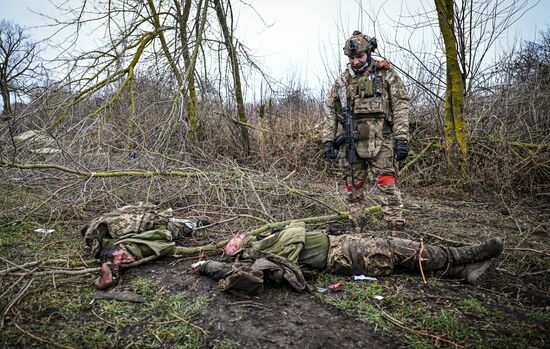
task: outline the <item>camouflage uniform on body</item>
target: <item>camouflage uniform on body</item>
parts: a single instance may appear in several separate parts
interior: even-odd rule
[[[440,247],[421,243],[406,239],[394,238],[371,238],[361,234],[349,234],[336,236],[328,235],[323,231],[306,231],[303,222],[294,222],[284,230],[258,241],[252,236],[242,240],[240,252],[237,251],[237,263],[233,264],[214,261],[203,261],[196,267],[195,271],[221,281],[220,286],[225,290],[236,290],[255,295],[263,289],[264,280],[279,285],[283,279],[288,281],[292,287],[300,291],[307,290],[299,268],[293,268],[292,263],[303,269],[326,270],[331,273],[342,275],[357,275],[386,276],[391,274],[397,269],[418,271],[422,262],[422,270],[426,272],[436,271],[440,277],[461,278],[472,284],[478,284],[480,276],[492,266],[492,259],[502,253],[503,243],[501,239],[491,239],[482,244],[465,247]]]
[[[173,209],[161,209],[153,204],[144,204],[140,203],[136,205],[128,205],[104,214],[94,219],[87,225],[81,228],[81,233],[85,240],[86,245],[91,248],[94,257],[100,259],[100,275],[94,283],[98,289],[105,289],[117,284],[120,280],[120,272],[122,268],[136,261],[144,260],[179,252],[175,241],[191,234],[197,226],[198,220],[173,218]]]
[[[327,272],[343,275],[350,275],[365,274],[375,276],[386,276],[391,274],[397,269],[412,271],[419,271],[421,263],[423,272],[436,272],[439,277],[464,279],[469,284],[477,285],[481,280],[481,276],[492,267],[493,259],[501,253],[504,245],[503,240],[495,238],[487,240],[485,243],[464,247],[443,247],[430,245],[406,239],[396,238],[366,238],[361,235],[344,235],[340,236],[330,236],[330,247],[327,259]]]
[[[327,261],[327,270],[333,273],[345,275],[365,274],[376,276],[391,275],[396,268],[414,271],[419,269],[419,253],[421,249],[420,243],[411,240],[398,238],[365,238],[361,235],[330,236],[330,248]],[[443,270],[449,265],[461,262],[453,259],[448,249],[430,245],[425,245],[422,249],[422,262],[424,271]],[[480,254],[470,262],[476,262],[479,257],[486,258]]]
[[[347,69],[336,81],[329,91],[326,104],[327,114],[323,122],[323,130],[322,139],[324,143],[333,141],[341,129],[337,116],[342,107],[338,95],[338,86],[342,84],[346,86],[347,94],[347,104],[352,114],[354,128],[357,134],[355,146],[359,160],[355,167],[354,175],[357,189],[362,188],[369,167],[377,179],[384,219],[392,225],[403,225],[404,221],[401,212],[401,196],[395,185],[396,165],[394,158],[394,141],[398,139],[408,142],[409,132],[408,124],[409,106],[409,96],[401,79],[386,61],[377,61],[369,57],[368,66],[358,73],[349,64]],[[350,218],[357,232],[362,230],[364,217],[365,199],[363,191],[359,190],[354,201],[351,196],[350,167],[342,155],[340,159],[341,177],[346,183],[349,192]],[[353,36],[346,44],[344,51],[349,56],[350,42],[356,42],[356,51],[364,52],[368,43],[363,34]]]
[[[85,239],[85,243],[90,247],[94,256],[98,257],[101,250],[106,244],[118,245],[122,243],[137,260],[153,254],[160,255],[171,254],[175,245],[175,240],[190,234],[196,225],[194,221],[173,218],[172,209],[162,210],[153,204],[141,204],[135,205],[128,205],[104,214],[91,221],[89,225],[82,228],[82,233]]]

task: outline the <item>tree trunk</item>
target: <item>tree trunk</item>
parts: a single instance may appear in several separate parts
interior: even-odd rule
[[[240,76],[238,58],[235,47],[233,43],[232,35],[228,27],[225,14],[220,0],[213,0],[215,7],[219,23],[222,29],[226,46],[229,53],[234,82],[235,94],[238,112],[239,122],[241,133],[241,138],[243,149],[246,155],[248,155],[250,151],[249,136],[247,127],[248,123],[245,112],[244,99],[243,99]]]
[[[465,127],[463,122],[464,92],[464,86],[458,58],[457,47],[457,42],[454,31],[454,4],[453,0],[435,0],[436,10],[437,10],[439,26],[443,37],[445,47],[446,57],[447,83],[445,101],[445,112],[444,133],[447,155],[450,162],[458,158],[463,161],[466,157],[467,153],[467,139]],[[460,151],[457,150],[457,145]]]
[[[12,114],[10,97],[10,93],[8,89],[7,88],[7,84],[2,83],[1,90],[0,92],[2,97],[3,105],[3,114],[6,115],[10,115]]]
[[[186,108],[187,118],[191,133],[191,140],[196,141],[196,136],[198,124],[197,115],[197,96],[194,78],[194,66],[191,66],[192,62],[188,50],[187,27],[187,22],[189,18],[191,8],[192,0],[185,0],[182,11],[180,4],[180,0],[174,0],[174,4],[176,8],[178,22],[180,29],[180,41],[181,43],[184,62],[186,69],[190,69],[190,75],[185,77],[188,83],[189,96],[186,96]],[[201,5],[202,1],[197,6],[196,26],[197,30],[196,35],[199,35],[198,30],[199,26]],[[200,43],[200,40],[195,41]],[[205,7],[208,4],[204,4]]]

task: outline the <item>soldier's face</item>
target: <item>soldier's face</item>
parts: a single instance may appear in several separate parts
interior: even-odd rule
[[[136,260],[135,259],[123,246],[118,246],[121,248],[119,248],[115,251],[112,253],[113,259],[112,263],[116,265],[127,264],[132,263]]]
[[[226,254],[231,256],[232,255],[238,250],[245,235],[241,233],[234,236],[225,247],[224,250]]]
[[[354,69],[359,69],[364,66],[367,61],[368,57],[366,53],[362,52],[364,53],[362,53],[355,55],[348,56],[349,60],[349,62]]]

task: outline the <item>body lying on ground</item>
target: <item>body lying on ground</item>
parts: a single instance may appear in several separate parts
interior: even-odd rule
[[[425,244],[417,241],[392,237],[382,238],[375,238],[362,234],[344,234],[335,236],[321,230],[306,231],[304,222],[295,221],[281,231],[264,237],[236,235],[225,248],[226,254],[234,256],[235,262],[202,261],[194,264],[193,268],[196,272],[220,280],[220,286],[225,290],[236,290],[249,294],[256,294],[262,290],[264,283],[280,284],[285,280],[299,292],[308,288],[302,273],[308,270],[321,271],[325,270],[338,275],[355,275],[386,276],[401,270],[416,272],[434,273],[438,277],[461,279],[470,284],[478,285],[493,268],[493,260],[503,251],[503,241],[494,237],[481,244],[465,247],[442,247]]]
[[[432,273],[439,277],[456,278],[475,285],[480,283],[485,275],[493,269],[493,259],[503,251],[503,240],[494,238],[477,245],[462,247],[439,247],[411,240],[392,237],[374,238],[364,234],[354,234],[330,235],[324,230],[307,231],[303,222],[297,221],[290,224],[282,231],[255,236],[238,234],[226,245],[225,252],[235,260],[231,263],[212,261],[202,261],[193,265],[193,271],[218,279],[223,290],[236,290],[251,294],[260,293],[265,283],[280,285],[285,281],[300,292],[309,288],[304,276],[305,271],[326,271],[341,275],[356,275],[385,276],[401,270]],[[173,218],[171,209],[162,211],[152,204],[124,207],[97,218],[82,230],[87,244],[101,263],[101,275],[94,284],[102,290],[117,283],[119,267],[147,257],[174,254],[179,250],[174,241],[190,234],[200,222]]]
[[[125,206],[97,217],[88,224],[81,228],[81,232],[85,240],[86,245],[90,248],[95,258],[99,258],[101,265],[101,275],[95,282],[96,287],[103,289],[107,288],[117,283],[121,265],[128,264],[154,256],[172,255],[177,252],[176,241],[190,235],[198,225],[206,223],[199,220],[174,218],[171,209],[161,210],[155,204],[141,204]]]

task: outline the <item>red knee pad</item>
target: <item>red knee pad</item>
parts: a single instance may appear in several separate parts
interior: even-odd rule
[[[383,176],[379,176],[377,177],[378,183],[380,186],[388,184],[395,184],[395,177],[391,175],[385,175]]]

